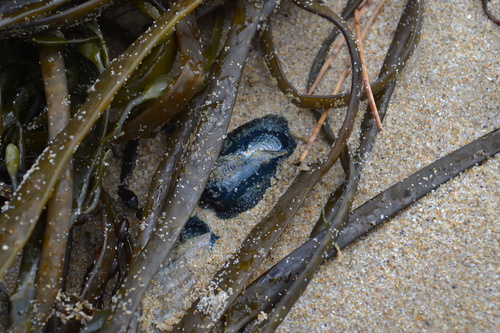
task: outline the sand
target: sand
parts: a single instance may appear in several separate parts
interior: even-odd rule
[[[322,267],[279,330],[285,332],[420,331],[494,332],[500,330],[499,307],[499,268],[498,253],[500,182],[499,157],[464,173],[421,200],[382,227],[346,249],[341,260],[332,260]],[[499,126],[500,84],[500,29],[485,17],[479,1],[426,1],[424,26],[419,47],[398,81],[382,131],[375,142],[375,148],[366,161],[356,204],[362,202],[438,158]],[[393,29],[402,1],[389,1],[375,27],[375,36],[369,37],[366,47],[367,58],[385,48],[376,42],[384,32]],[[308,232],[297,221],[281,239],[296,239],[295,233]],[[372,76],[378,71],[378,60],[370,63]],[[293,54],[294,61],[308,63],[299,55]],[[289,16],[308,16],[291,9]],[[310,31],[316,32],[316,19],[312,18]],[[303,80],[303,67],[299,64],[298,79]],[[295,37],[296,42],[306,38]],[[491,3],[498,7],[499,1]],[[323,33],[323,26],[317,33]]]
[[[346,249],[340,259],[328,261],[318,272],[305,293],[279,328],[279,332],[428,331],[492,332],[500,329],[499,310],[499,265],[497,253],[500,215],[499,211],[500,161],[498,157],[464,173],[416,203],[383,226]],[[419,46],[398,81],[382,131],[376,140],[374,149],[366,161],[355,205],[359,205],[386,188],[450,152],[499,127],[500,84],[500,29],[484,16],[480,1],[462,1],[451,2],[427,1],[425,9],[425,21]],[[197,209],[196,214],[207,222],[220,238],[213,250],[213,255],[205,264],[198,290],[202,292],[214,271],[234,252],[250,230],[270,209],[298,171],[293,164],[298,158],[314,126],[313,116],[290,103],[280,92],[265,66],[262,53],[256,43],[248,59],[230,130],[252,119],[269,114],[279,114],[287,117],[292,133],[298,141],[298,148],[277,174],[274,185],[256,207],[232,219],[219,220],[211,210]],[[331,27],[328,23],[285,2],[283,8],[275,17],[275,37],[279,54],[291,81],[303,92],[309,67],[319,45]],[[314,189],[259,271],[264,271],[305,241],[331,191],[339,184],[343,173],[337,166]],[[371,77],[376,76],[404,5],[404,1],[388,1],[364,44]],[[344,61],[339,60],[319,88],[319,92],[325,93],[332,89]],[[328,145],[320,138],[305,163],[319,161],[328,149]],[[142,323],[144,331],[161,326],[148,320],[148,299]],[[331,125],[339,127],[344,110],[333,110],[330,116]],[[334,1],[326,1],[337,11],[342,7]],[[187,301],[198,295],[197,291]]]
[[[418,332],[494,332],[500,330],[499,307],[499,238],[500,156],[467,171],[417,202],[384,225],[344,250],[341,258],[331,260],[321,267],[306,291],[279,328],[278,332]],[[500,29],[484,15],[480,1],[460,0],[445,1],[426,1],[424,26],[419,46],[399,79],[381,132],[376,140],[374,149],[365,162],[355,207],[383,190],[437,159],[500,126]],[[232,219],[220,220],[211,210],[198,208],[196,214],[205,221],[220,238],[212,250],[212,255],[201,263],[198,290],[185,300],[186,304],[204,290],[212,275],[237,248],[250,230],[270,209],[298,172],[294,165],[314,127],[314,117],[307,111],[300,110],[281,94],[266,67],[258,45],[254,44],[244,74],[231,128],[232,129],[252,119],[269,114],[279,114],[286,117],[298,145],[294,154],[284,163],[262,201],[254,208]],[[278,51],[292,82],[303,91],[310,64],[321,42],[331,28],[330,24],[286,2],[274,21]],[[259,271],[263,271],[282,258],[306,240],[326,200],[342,179],[341,168],[335,167],[314,189]],[[405,1],[389,0],[364,44],[371,77],[376,77]],[[164,138],[162,133],[154,139],[141,140],[141,154],[130,185],[144,203],[148,180],[157,164]],[[158,303],[147,298],[141,323],[143,333],[163,326],[151,321],[151,312]],[[319,92],[327,93],[336,82],[336,74],[344,64],[339,60],[319,88]],[[320,160],[329,147],[321,137],[306,160],[306,164]],[[92,245],[99,240],[81,238],[87,240],[77,252],[86,268],[92,257]],[[331,125],[338,127],[343,115],[343,110],[333,110],[330,116]],[[70,281],[70,287],[78,291],[80,276]],[[336,1],[328,0],[328,4],[340,13],[341,6]],[[492,0],[491,5],[499,14],[500,0]],[[111,173],[116,173],[119,160],[113,159]]]
[[[320,269],[305,294],[294,307],[280,328],[279,332],[426,331],[494,332],[500,330],[499,307],[499,263],[497,254],[499,242],[500,158],[497,157],[464,173],[424,198],[380,228],[346,249],[341,260],[331,260]],[[480,1],[426,1],[425,20],[419,47],[398,81],[382,131],[375,142],[375,148],[366,161],[355,206],[435,160],[500,126],[500,82],[500,28],[484,16]],[[265,199],[253,209],[231,220],[217,220],[209,210],[199,210],[197,214],[210,224],[221,239],[215,250],[214,267],[236,248],[254,223],[267,212],[296,172],[293,165],[313,128],[313,116],[289,103],[277,89],[263,62],[261,53],[256,46],[252,52],[246,69],[231,129],[253,118],[271,113],[285,115],[299,144],[297,150],[277,176],[276,186],[267,192]],[[303,92],[306,75],[319,44],[331,27],[327,22],[285,3],[275,22],[278,50],[290,78]],[[335,168],[315,189],[264,264],[268,267],[306,240],[309,232],[329,194],[340,180],[341,172]],[[377,74],[403,6],[404,1],[389,1],[364,44],[372,78]],[[324,154],[328,146],[320,140],[306,161],[314,162]],[[328,76],[319,91],[328,92],[336,81],[334,74]],[[332,111],[331,124],[339,124],[341,117],[338,111]],[[340,8],[335,1],[326,1],[334,8]],[[491,3],[498,8],[499,0]]]

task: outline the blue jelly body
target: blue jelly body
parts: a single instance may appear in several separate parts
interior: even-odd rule
[[[215,210],[217,216],[221,218],[231,218],[253,207],[261,200],[271,181],[280,163],[294,152],[296,145],[288,127],[287,120],[280,116],[270,115],[250,121],[229,133],[223,145],[219,159],[211,175],[207,186],[201,198],[201,205]]]

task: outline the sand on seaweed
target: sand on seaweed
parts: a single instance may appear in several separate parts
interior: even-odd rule
[[[499,328],[498,311],[498,264],[497,255],[500,214],[498,205],[500,178],[498,174],[500,158],[496,157],[466,172],[438,189],[399,214],[388,223],[347,248],[340,259],[329,261],[319,270],[305,293],[279,328],[279,332],[424,331],[494,331]],[[459,0],[453,2],[427,1],[425,5],[425,21],[419,46],[398,81],[382,131],[376,140],[374,149],[365,162],[355,207],[386,188],[450,152],[499,127],[500,28],[484,16],[480,1]],[[191,299],[204,289],[214,271],[234,252],[255,223],[267,213],[298,171],[294,165],[315,123],[309,112],[298,109],[280,93],[264,64],[261,52],[256,43],[248,59],[230,130],[252,119],[272,113],[285,116],[298,143],[297,150],[283,166],[264,198],[256,207],[232,219],[219,220],[211,210],[198,209],[196,213],[221,237],[204,267],[201,281]],[[287,73],[294,84],[303,91],[310,64],[320,43],[330,28],[329,24],[286,2],[274,21],[276,43]],[[342,171],[335,167],[315,188],[260,270],[264,271],[306,240],[328,195],[341,180]],[[364,44],[372,77],[376,77],[405,1],[388,1]],[[325,94],[333,85],[343,61],[338,60],[320,88]],[[329,147],[320,138],[306,161],[311,162],[321,159]],[[147,312],[149,301],[144,300],[145,313],[141,328],[169,328],[148,321]],[[332,110],[330,117],[333,125],[339,127],[343,110]],[[326,1],[338,12],[341,7],[335,1]],[[498,1],[491,1],[492,6],[498,6]]]
[[[497,331],[500,327],[498,316],[499,270],[497,251],[499,243],[500,158],[496,157],[466,172],[438,189],[399,214],[388,223],[347,248],[340,259],[328,261],[318,272],[305,293],[279,328],[278,332],[425,331]],[[452,2],[427,1],[425,5],[425,19],[419,47],[399,79],[381,132],[376,140],[374,149],[365,162],[355,207],[386,188],[450,152],[499,127],[500,85],[500,29],[484,15],[480,1],[457,0]],[[298,171],[294,165],[314,125],[314,119],[308,112],[298,109],[280,93],[264,64],[261,51],[255,43],[248,61],[231,124],[231,130],[253,118],[269,114],[285,115],[298,144],[297,150],[281,168],[263,200],[254,208],[232,219],[219,220],[211,210],[198,209],[196,213],[221,237],[208,260],[193,298],[204,289],[214,271],[234,252],[255,223],[266,214]],[[285,2],[274,22],[278,51],[292,82],[303,91],[310,64],[320,43],[330,28],[329,24]],[[263,271],[305,241],[328,195],[342,179],[340,168],[334,168],[316,187],[264,263]],[[376,77],[405,1],[388,1],[365,44],[371,77]],[[332,87],[343,61],[338,60],[318,90],[325,93]],[[312,162],[321,158],[329,147],[320,139],[306,161]],[[144,300],[145,314],[142,321],[143,330],[169,327],[148,321],[147,310],[151,300]],[[339,126],[343,110],[332,110],[330,117],[333,126]],[[325,1],[338,11],[342,8],[336,1]],[[498,7],[499,1],[492,1],[491,6]]]
[[[464,173],[417,202],[384,225],[344,250],[341,258],[328,261],[317,273],[306,291],[279,328],[278,332],[398,332],[402,331],[463,332],[492,332],[500,330],[499,307],[499,272],[498,254],[500,227],[500,156]],[[365,162],[355,206],[437,159],[500,126],[500,29],[484,15],[480,1],[461,0],[445,1],[430,0],[425,2],[425,21],[419,46],[399,79],[381,132],[376,140],[374,149]],[[266,68],[258,45],[254,43],[244,74],[230,129],[267,114],[278,114],[286,117],[298,145],[295,153],[283,164],[261,202],[254,208],[228,220],[219,220],[211,210],[198,208],[196,214],[205,221],[220,238],[209,256],[200,256],[199,262],[190,262],[191,267],[198,266],[199,280],[195,290],[184,300],[186,306],[205,289],[213,274],[239,245],[251,229],[270,209],[297,173],[295,163],[314,125],[314,117],[307,111],[298,109],[281,94]],[[322,40],[332,26],[285,1],[274,21],[276,44],[287,73],[294,84],[303,91],[310,64]],[[329,194],[341,182],[341,168],[335,167],[314,189],[258,272],[263,272],[306,240]],[[364,43],[371,77],[375,78],[390,42],[405,1],[389,0]],[[130,186],[144,203],[149,181],[160,159],[165,133],[154,138],[141,140],[140,155]],[[100,241],[90,232],[98,223],[81,228],[81,242],[75,245],[74,255],[78,256],[82,270],[68,280],[68,290],[78,290],[82,276],[92,260],[93,246]],[[152,320],[152,312],[163,305],[156,298],[144,298],[140,328],[142,332],[165,331],[172,322],[158,323]],[[343,63],[339,59],[318,89],[324,94],[330,90]],[[306,164],[320,159],[329,148],[321,137],[308,156]],[[333,110],[329,119],[335,128],[341,122],[343,110]],[[119,161],[116,157],[111,163],[110,174],[118,174]],[[339,13],[342,7],[340,1],[324,1]],[[499,14],[500,0],[492,0],[489,5]]]

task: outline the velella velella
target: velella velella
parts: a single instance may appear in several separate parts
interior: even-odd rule
[[[230,133],[225,140],[217,163],[211,175],[200,202],[201,206],[212,208],[219,218],[231,218],[253,207],[262,199],[265,192],[270,185],[272,178],[281,162],[293,153],[296,144],[289,130],[287,120],[281,116],[269,115],[264,117],[255,119],[239,127]]]
[[[210,245],[213,246],[219,237],[212,232],[207,224],[196,215],[190,218],[184,227],[180,235],[178,242],[183,243],[189,239],[197,237],[205,234],[210,232]]]
[[[154,298],[157,301],[152,304],[148,304],[149,312],[156,323],[161,323],[167,320],[173,316],[178,312],[182,311],[191,289],[200,279],[201,273],[197,268],[204,262],[208,261],[211,255],[212,248],[219,237],[214,234],[205,222],[195,215],[190,218],[182,231],[175,248],[163,262],[162,266],[156,274],[150,287],[146,293],[146,299]]]

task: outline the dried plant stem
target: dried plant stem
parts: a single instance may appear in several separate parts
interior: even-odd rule
[[[48,201],[47,212],[47,218],[41,256],[37,278],[32,319],[32,326],[38,331],[42,331],[49,316],[51,309],[61,285],[68,234],[71,227],[72,205],[72,195],[73,189],[72,177],[73,169],[70,160],[62,172],[58,182],[54,188],[53,195]],[[68,123],[70,119],[70,110],[63,52],[62,46],[40,46],[40,61],[42,74],[44,82],[47,104],[49,140],[53,140],[56,136]]]
[[[355,31],[358,38],[358,44],[362,66],[362,72],[364,88],[367,95],[368,100],[370,108],[375,120],[378,129],[382,131],[382,124],[378,113],[376,104],[373,95],[370,84],[364,53],[363,47],[362,36],[360,26],[360,14],[358,9],[355,9],[354,14]]]
[[[336,56],[340,51],[346,40],[341,36],[339,40],[333,45],[333,50],[330,56],[323,65],[317,77],[308,92],[308,94],[312,94],[323,77],[327,69],[331,64]],[[300,164],[304,161],[327,117],[329,110],[326,108],[318,120],[317,124],[310,137],[302,154],[297,163]],[[380,11],[387,0],[382,0],[377,6],[373,14],[364,29],[360,39],[360,44],[373,24]],[[336,85],[332,91],[332,95],[338,94],[342,85],[349,73],[350,63],[346,62],[345,68],[339,78]],[[366,1],[359,6],[361,7],[354,12],[358,12],[360,16],[365,14],[367,10]],[[377,122],[377,127],[381,130],[381,123],[377,111],[375,118]],[[370,88],[370,93],[367,92],[368,96],[371,96],[371,100],[373,100],[373,95]],[[350,26],[351,30],[355,24],[355,21]],[[362,63],[365,63],[363,53],[362,58]],[[361,45],[359,50],[362,50]],[[364,82],[365,86],[366,82]],[[369,80],[368,85],[369,87]]]
[[[309,139],[303,152],[298,161],[298,164],[302,163],[312,146],[320,130],[327,118],[329,109],[325,109],[321,115]],[[348,68],[351,66],[347,67],[347,66],[342,74],[341,78],[343,77],[344,79],[340,79],[338,81],[332,92],[332,96],[333,95],[337,94],[340,90],[341,85],[347,75],[348,75]]]
[[[321,68],[319,73],[314,82],[310,88],[308,92],[309,95],[313,94],[315,90],[324,76],[326,71],[340,51],[345,44],[345,38],[341,35],[338,40],[332,45],[332,51],[330,55]],[[368,6],[366,6],[367,2],[366,1],[360,4],[360,11],[361,15],[365,14]],[[350,23],[349,28],[352,30],[354,26],[354,23]],[[335,94],[339,92],[337,91]]]

